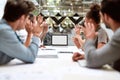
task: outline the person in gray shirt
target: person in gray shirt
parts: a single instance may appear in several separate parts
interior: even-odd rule
[[[101,17],[104,23],[112,29],[113,32],[114,30],[114,34],[109,42],[101,48],[99,49],[98,50],[95,46],[95,40],[97,33],[95,32],[94,25],[91,23],[85,23],[86,28],[84,28],[86,37],[87,39],[84,46],[85,56],[86,61],[87,63],[87,67],[94,68],[102,67],[103,65],[108,64],[112,64],[112,67],[117,70],[120,71],[120,0],[102,0],[101,5],[101,13],[100,11]]]
[[[6,5],[5,8],[3,19],[0,22],[0,65],[5,64],[6,64],[15,58],[16,58],[26,63],[33,63],[35,61],[38,51],[40,40],[40,33],[42,33],[42,27],[46,27],[48,25],[44,23],[41,23],[41,17],[38,17],[40,18],[34,20],[34,23],[30,22],[29,17],[29,13],[35,9],[35,7],[33,3],[29,1],[23,0],[8,0]],[[32,36],[32,41],[28,47],[27,47],[23,44],[18,36],[15,31],[18,30],[24,29],[27,22],[29,22],[29,26],[33,27],[32,31],[33,37]]]

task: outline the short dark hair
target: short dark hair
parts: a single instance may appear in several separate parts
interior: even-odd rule
[[[35,5],[31,2],[26,0],[8,0],[5,7],[4,14],[3,18],[7,20],[8,21],[15,21],[21,17],[22,15],[26,15],[26,16],[32,11],[35,9]]]
[[[91,10],[87,12],[86,17],[89,19],[93,19],[98,25],[100,22],[100,13],[99,15],[100,10],[100,6],[99,5],[94,3],[94,4],[91,5],[90,9]]]
[[[117,22],[120,22],[120,0],[103,0],[101,3],[101,11],[104,16],[104,13],[108,14],[111,18]]]

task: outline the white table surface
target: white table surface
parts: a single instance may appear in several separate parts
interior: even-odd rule
[[[73,54],[69,53],[57,53],[60,51],[65,50],[63,51],[67,51],[69,50],[74,52],[77,51],[77,48],[73,46],[65,47],[59,46],[61,47],[55,46],[57,47],[51,47],[47,46],[47,49],[56,49],[54,50],[42,50],[40,49],[38,53],[38,56],[44,55],[57,55],[57,57],[46,57],[44,58],[40,57],[36,58],[36,59],[35,63],[31,64],[25,64],[22,62],[16,59],[15,59],[8,64],[6,65],[0,66],[0,80],[120,80],[120,73],[108,66],[105,67],[100,69],[91,69],[81,66],[76,62],[73,62],[71,57],[72,57]]]

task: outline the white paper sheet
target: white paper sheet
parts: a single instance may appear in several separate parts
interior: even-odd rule
[[[36,57],[41,58],[58,58],[57,51],[53,48],[41,48],[40,50],[39,48],[38,56]]]

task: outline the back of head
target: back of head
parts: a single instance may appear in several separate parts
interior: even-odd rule
[[[101,10],[102,14],[106,13],[108,15],[114,20],[117,22],[120,22],[120,0],[103,0],[101,3]]]
[[[25,0],[8,0],[6,6],[5,7],[4,14],[3,18],[7,20],[8,21],[12,21],[13,22],[20,18],[22,15],[26,15],[26,16],[32,11],[36,8],[35,7],[33,3],[29,1]]]
[[[90,11],[88,12],[87,12],[86,16],[88,19],[92,19],[93,20],[98,24],[100,23],[100,13],[99,15],[100,10],[100,6],[98,4],[94,4],[90,7]]]

